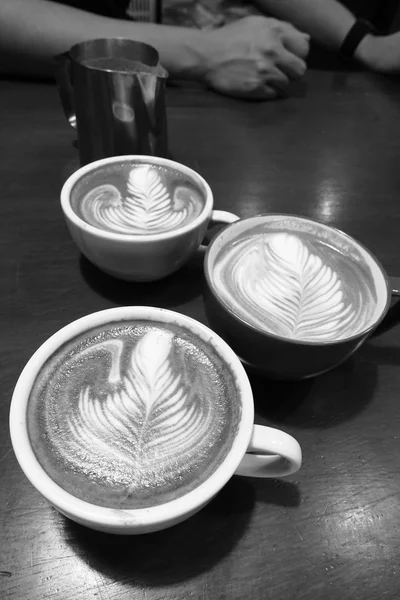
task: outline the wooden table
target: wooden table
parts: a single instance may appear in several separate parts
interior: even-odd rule
[[[56,88],[52,85],[3,81],[0,85],[0,327],[1,333],[0,368],[0,598],[17,600],[46,598],[119,600],[154,599],[348,600],[398,599],[400,591],[400,330],[395,328],[367,343],[341,367],[316,379],[297,383],[275,383],[253,378],[257,422],[282,428],[300,440],[305,461],[299,473],[284,480],[259,480],[234,477],[205,509],[181,525],[158,533],[134,537],[120,537],[93,532],[64,519],[32,487],[19,468],[10,445],[8,418],[10,398],[18,375],[33,351],[56,330],[82,315],[113,306],[132,304],[157,305],[174,309],[206,322],[202,301],[202,268],[187,268],[162,282],[142,285],[119,282],[102,274],[79,256],[63,221],[59,204],[60,185],[78,164],[73,134],[60,109]],[[378,256],[390,275],[400,274],[400,83],[365,73],[313,71],[287,100],[265,103],[240,102],[197,89],[170,88],[168,98],[170,144],[174,158],[198,170],[212,185],[217,208],[238,212],[241,216],[282,211],[308,216],[339,227],[360,240]]]

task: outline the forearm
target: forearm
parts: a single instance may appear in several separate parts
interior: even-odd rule
[[[287,21],[291,23],[300,30],[310,34],[311,39],[332,50],[339,50],[346,36],[356,21],[355,16],[344,6],[335,0],[254,0],[260,9],[279,19]],[[368,33],[361,41],[354,53],[354,59],[369,68],[382,72],[400,72],[399,39],[399,33],[391,36],[376,36]]]
[[[290,22],[299,29],[309,34],[313,40],[331,49],[335,50],[339,49],[346,35],[356,20],[354,16],[345,6],[335,0],[255,0],[255,4],[264,12],[276,18]]]
[[[162,62],[172,76],[187,78],[202,78],[204,63],[203,49],[204,45],[201,31],[184,28],[111,19],[45,0],[0,0],[0,73],[26,75],[53,76],[53,57],[69,49],[74,44],[87,39],[106,37],[124,37],[147,43],[155,47],[159,51]]]

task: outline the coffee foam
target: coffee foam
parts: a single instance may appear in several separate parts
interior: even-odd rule
[[[35,453],[43,467],[54,481],[79,498],[103,506],[126,508],[140,508],[157,505],[179,497],[206,479],[217,467],[229,451],[240,417],[240,403],[231,402],[238,393],[232,374],[212,348],[180,328],[170,325],[142,322],[121,326],[115,323],[80,337],[66,345],[49,360],[38,376],[29,399],[28,418],[29,436]]]
[[[117,164],[103,166],[86,175],[74,187],[72,191],[71,205],[80,218],[95,227],[110,232],[128,235],[142,235],[166,232],[178,229],[195,220],[201,213],[205,205],[204,194],[186,178],[177,171],[148,164]]]
[[[382,310],[374,281],[374,275],[380,275],[377,267],[373,277],[368,258],[363,262],[348,239],[335,231],[329,236],[328,227],[320,233],[317,225],[299,219],[300,227],[295,219],[282,217],[283,222],[274,222],[244,231],[224,247],[214,260],[213,275],[214,284],[224,302],[239,316],[252,325],[262,330],[290,339],[312,342],[344,339],[368,327],[377,313],[377,307]],[[332,245],[337,236],[340,240],[340,251]],[[346,245],[348,254],[344,255],[341,251]],[[290,231],[281,231],[291,223]]]

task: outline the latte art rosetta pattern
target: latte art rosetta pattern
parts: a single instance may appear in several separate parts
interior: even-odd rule
[[[163,183],[157,169],[147,165],[133,167],[130,171],[126,186],[127,192],[124,198],[115,185],[105,184],[98,186],[86,194],[82,201],[80,209],[83,219],[96,227],[112,232],[126,234],[147,234],[158,233],[173,230],[191,221],[200,213],[201,203],[187,186],[177,186],[171,195],[167,188]]]
[[[145,487],[163,486],[168,478],[179,477],[179,467],[195,461],[210,440],[210,432],[213,428],[210,398],[204,397],[202,382],[197,378],[191,385],[185,376],[185,366],[182,362],[178,370],[171,362],[172,335],[166,332],[150,331],[135,345],[123,375],[119,364],[123,351],[123,341],[116,339],[101,343],[101,348],[89,348],[91,352],[105,351],[113,358],[108,380],[108,388],[102,395],[92,385],[82,387],[76,410],[70,411],[65,423],[55,423],[52,441],[69,466],[78,471],[84,471],[90,477],[113,480],[118,478],[118,484],[126,486],[126,496]]]
[[[225,298],[244,319],[263,329],[288,338],[309,341],[337,339],[343,338],[354,333],[358,325],[363,326],[364,320],[361,296],[347,294],[339,274],[315,252],[312,247],[295,235],[284,232],[273,232],[243,239],[221,261],[216,272],[216,280],[221,288],[236,291],[225,292]]]

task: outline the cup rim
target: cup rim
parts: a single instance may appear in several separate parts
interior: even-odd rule
[[[205,277],[208,288],[215,298],[218,303],[222,305],[232,318],[259,335],[273,338],[279,341],[289,343],[300,346],[326,346],[349,342],[369,334],[369,332],[377,327],[385,316],[389,308],[392,294],[388,276],[382,264],[370,250],[355,238],[337,227],[325,224],[315,219],[291,213],[283,213],[276,212],[272,213],[264,213],[242,218],[229,224],[216,234],[210,242],[205,253],[204,266]],[[316,224],[328,230],[332,230],[348,240],[359,248],[372,259],[380,271],[385,283],[386,295],[386,301],[378,317],[373,320],[368,326],[351,335],[335,340],[317,340],[319,341],[292,339],[269,331],[263,331],[252,324],[236,313],[221,297],[218,292],[210,274],[211,268],[209,262],[212,249],[222,235],[226,235],[227,230],[231,229],[240,225],[241,223],[268,217],[280,217],[291,218]]]
[[[254,407],[251,386],[244,368],[231,348],[216,334],[205,325],[185,315],[167,309],[143,306],[124,306],[104,310],[88,314],[64,326],[48,338],[33,354],[24,367],[15,386],[10,407],[9,424],[12,446],[19,465],[32,485],[54,506],[61,512],[90,527],[104,527],[108,530],[121,531],[151,531],[168,526],[169,522],[180,521],[198,510],[216,495],[232,476],[240,463],[249,445],[254,423]],[[241,398],[241,418],[236,437],[222,462],[205,481],[183,496],[162,504],[146,508],[134,509],[121,509],[102,507],[77,498],[53,481],[45,471],[36,457],[30,443],[26,423],[26,411],[31,386],[45,361],[59,346],[79,333],[103,323],[130,319],[156,320],[168,323],[175,323],[190,331],[211,345],[228,365],[234,376]]]
[[[72,173],[63,184],[60,195],[61,208],[67,220],[83,231],[101,239],[123,242],[130,242],[151,243],[180,237],[197,228],[210,217],[214,203],[213,194],[210,186],[204,178],[196,171],[179,162],[167,158],[145,155],[128,154],[102,158],[82,166]],[[193,179],[203,187],[205,192],[205,201],[204,206],[199,215],[187,224],[170,231],[153,234],[130,234],[113,232],[100,229],[86,222],[75,213],[71,206],[70,197],[73,186],[85,175],[96,168],[106,165],[125,162],[148,163],[173,169],[183,173],[191,179]]]

